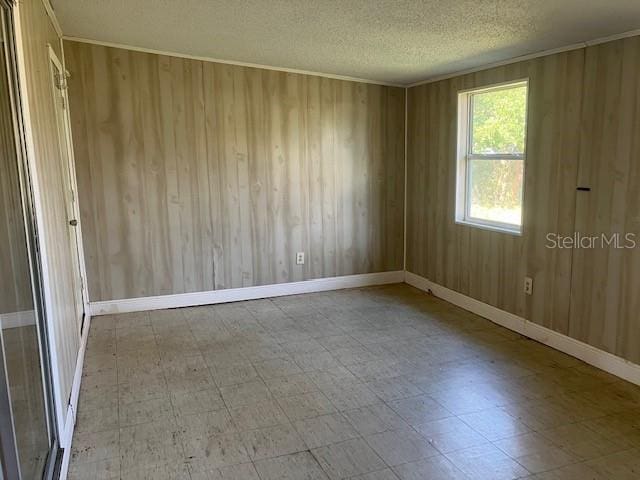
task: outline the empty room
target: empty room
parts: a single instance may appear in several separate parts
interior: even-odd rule
[[[640,480],[640,2],[636,0],[405,0],[245,0],[0,0],[0,328],[0,480]]]

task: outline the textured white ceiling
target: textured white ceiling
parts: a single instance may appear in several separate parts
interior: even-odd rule
[[[349,76],[378,81],[404,84],[537,52],[640,28],[640,0],[298,0],[51,0],[65,35],[183,54]]]

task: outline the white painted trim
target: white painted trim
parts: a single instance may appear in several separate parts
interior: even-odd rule
[[[35,310],[28,310],[26,311],[22,311],[0,314],[0,327],[4,330],[12,328],[23,327],[37,324],[36,323]]]
[[[640,35],[640,29],[636,29],[630,31],[586,41],[562,47],[532,53],[472,68],[445,74],[432,77],[413,83],[405,85],[409,88],[440,81],[468,74],[516,63],[556,54],[575,50],[634,36]]]
[[[268,285],[179,294],[95,302],[90,302],[90,312],[91,316],[182,307],[206,305],[283,296],[369,286],[396,283],[402,283],[404,279],[404,271],[384,272],[350,275]]]
[[[62,30],[58,21],[57,17],[53,8],[51,4],[50,5],[50,0],[42,0],[43,5],[50,20],[57,34],[61,39],[62,35]]]
[[[33,192],[33,199],[37,228],[39,232],[44,232],[45,218],[36,160],[35,145],[32,129],[33,123],[31,119],[28,83],[26,73],[26,59],[23,45],[26,34],[22,31],[21,20],[21,3],[17,2],[13,9],[16,49],[16,58],[20,96],[20,105],[24,122],[25,146],[30,179]],[[52,378],[52,385],[54,400],[54,416],[59,431],[64,430],[65,420],[65,410],[67,402],[61,390],[58,353],[53,347],[56,343],[57,334],[53,321],[47,321],[46,325],[50,346],[49,350]],[[55,311],[52,293],[52,274],[49,270],[47,261],[48,255],[48,246],[42,237],[39,243],[40,251],[43,298],[47,315]]]
[[[405,282],[415,287],[428,292],[446,301],[490,320],[495,323],[548,346],[579,359],[602,370],[640,386],[640,366],[622,358],[560,333],[537,324],[516,315],[497,308],[430,281],[425,278],[407,271],[405,275]]]
[[[406,271],[407,263],[407,236],[408,218],[407,214],[408,198],[408,193],[407,189],[408,181],[408,174],[407,169],[408,163],[407,159],[408,135],[408,99],[409,91],[406,87],[404,93],[405,94],[404,117],[404,182],[403,227],[403,270]]]
[[[197,56],[176,52],[164,51],[111,42],[89,39],[80,37],[66,36],[62,36],[63,40],[72,41],[140,52],[202,61],[233,65],[275,71],[314,76],[347,81],[403,88],[407,87],[402,84],[393,83],[342,75],[282,67],[222,59],[203,56]]]
[[[82,378],[83,367],[88,337],[90,329],[91,317],[87,316],[85,322],[85,327],[81,338],[72,387],[71,394],[64,431],[60,433],[60,447],[64,449],[59,480],[65,480],[67,477],[71,454],[72,443],[78,408],[79,396]]]

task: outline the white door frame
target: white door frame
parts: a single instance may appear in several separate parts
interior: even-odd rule
[[[63,100],[63,124],[62,126],[64,138],[59,140],[66,142],[66,152],[63,151],[61,157],[67,157],[67,169],[70,192],[69,220],[74,219],[79,223],[73,229],[75,236],[75,248],[78,265],[80,288],[82,295],[83,314],[88,316],[89,308],[89,298],[87,284],[86,268],[84,258],[79,204],[74,155],[69,106],[67,84],[67,78],[69,75],[52,46],[48,43],[47,47],[50,61],[59,72],[51,72],[52,76],[52,82],[56,81],[54,75],[59,74],[58,82],[61,84],[57,86],[52,83],[52,87],[54,91],[54,96],[60,95]],[[82,330],[79,335],[82,337]]]

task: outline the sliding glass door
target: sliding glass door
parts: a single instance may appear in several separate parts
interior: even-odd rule
[[[15,87],[14,52],[10,7],[7,2],[2,2],[2,45],[0,49],[0,274],[2,279],[0,288],[0,479],[39,479],[51,476],[57,449],[50,414],[51,409],[50,382],[43,314],[40,298],[37,241],[31,208],[31,192],[27,170],[24,162],[21,119],[17,109],[19,94]]]

